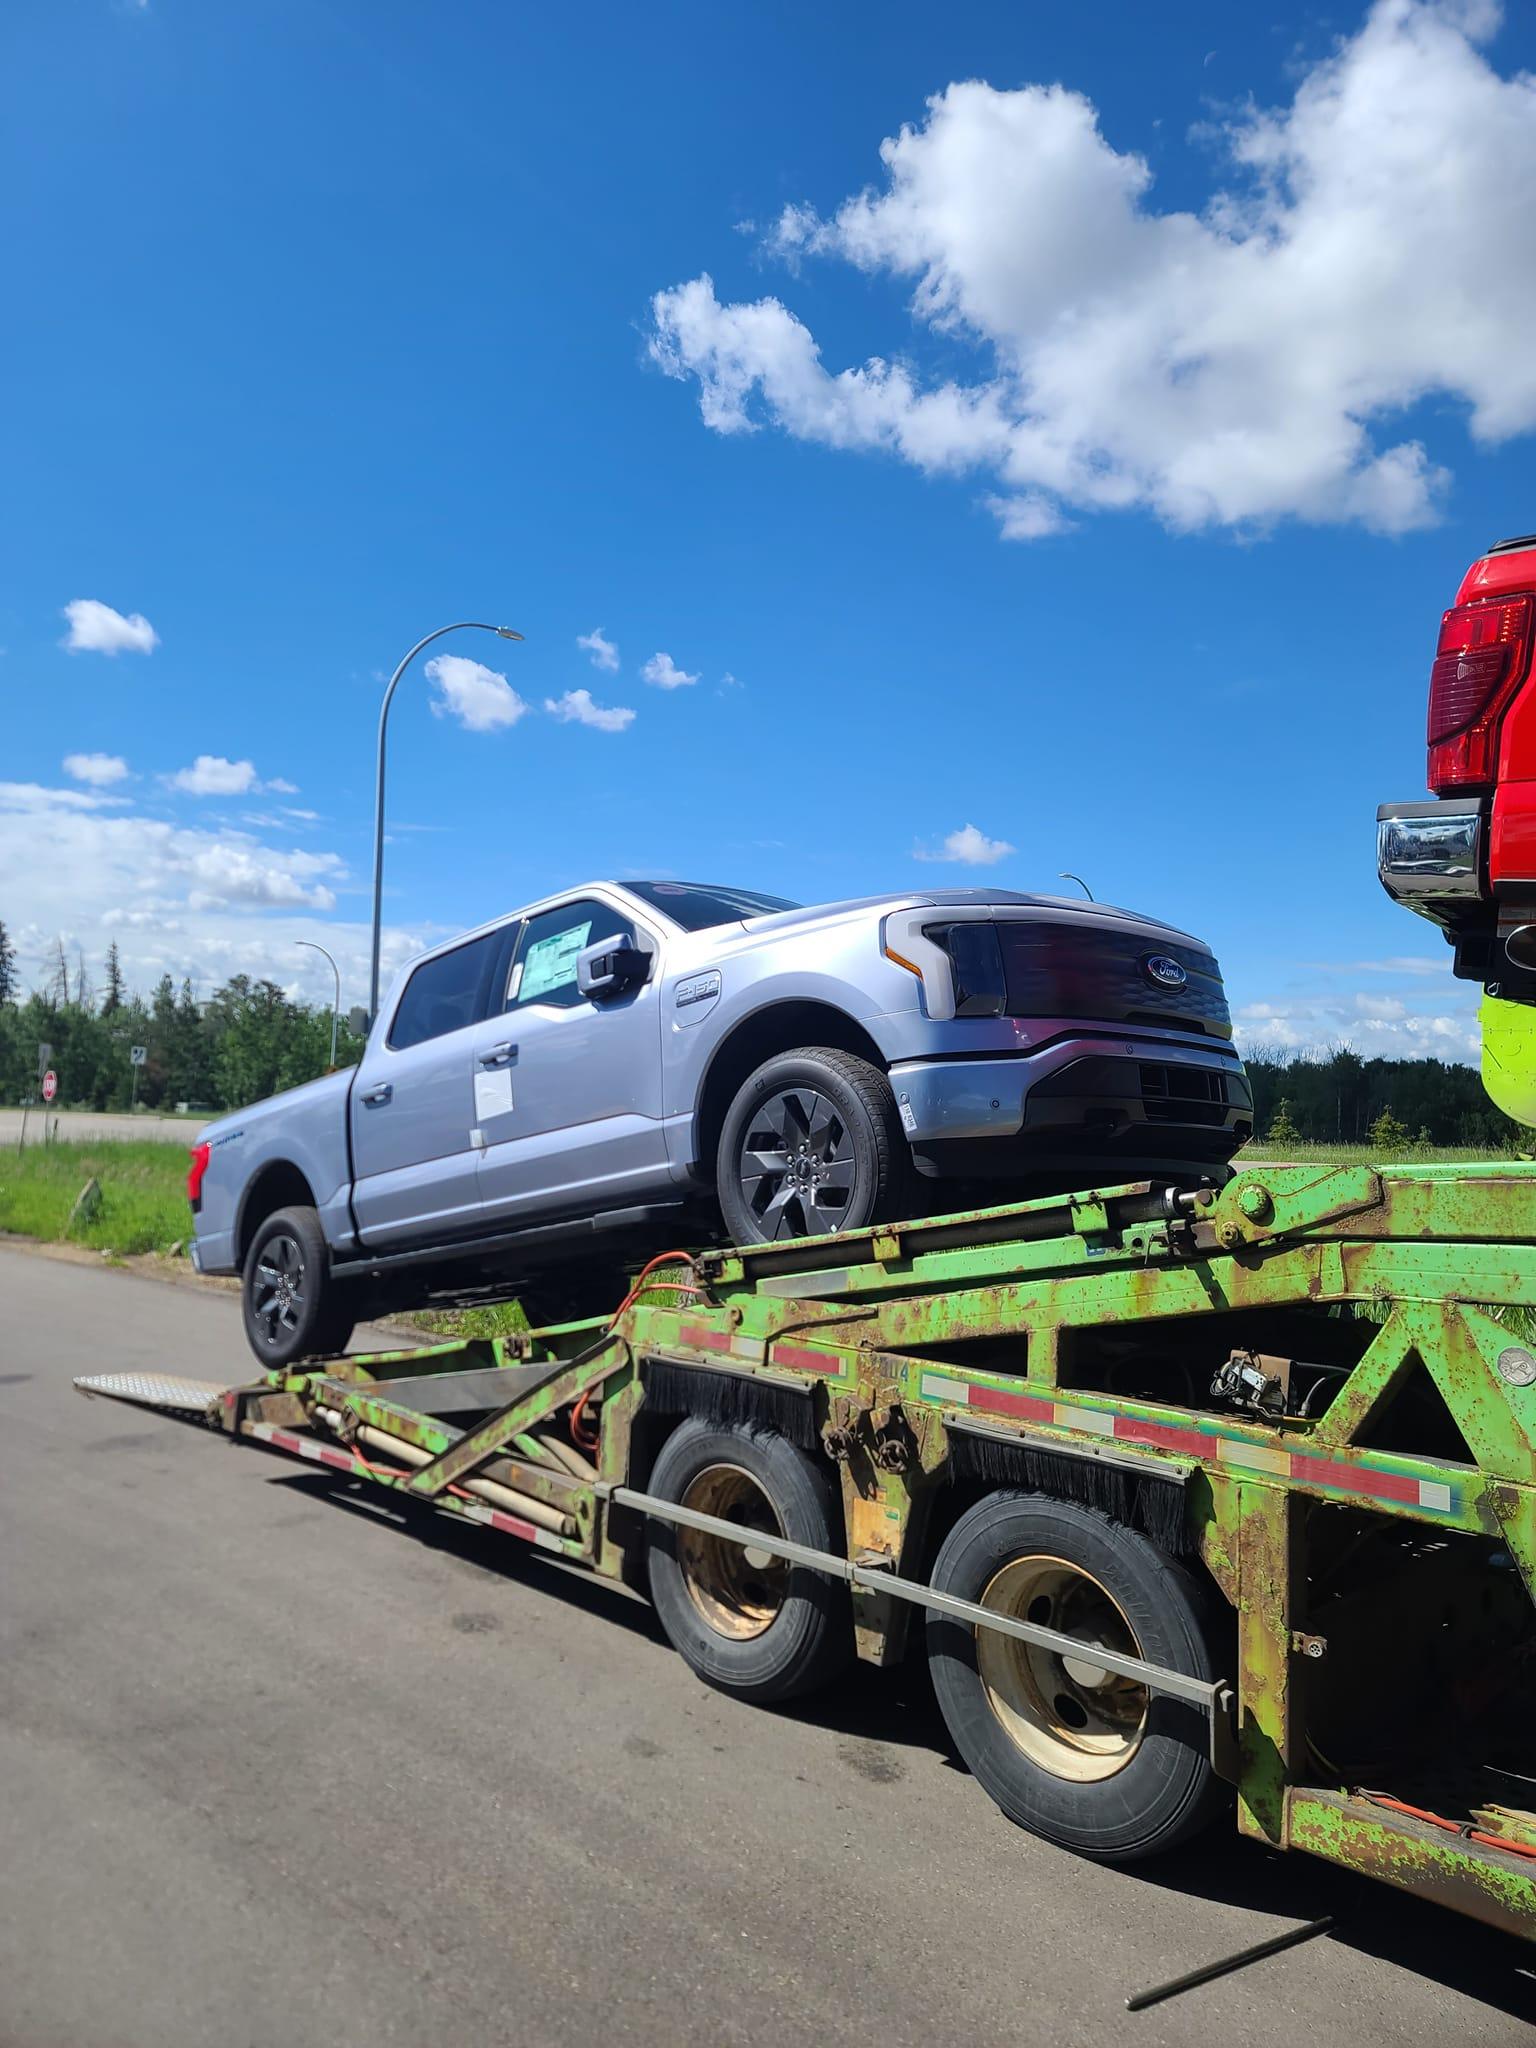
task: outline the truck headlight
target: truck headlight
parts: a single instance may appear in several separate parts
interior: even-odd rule
[[[926,928],[926,935],[942,946],[950,958],[953,976],[955,1016],[960,1017],[995,1017],[1005,1014],[1007,995],[1006,978],[996,928],[992,923],[968,922]]]

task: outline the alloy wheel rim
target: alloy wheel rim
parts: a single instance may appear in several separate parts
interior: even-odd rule
[[[853,1135],[837,1104],[827,1095],[811,1087],[783,1088],[756,1105],[742,1138],[737,1161],[738,1182],[747,1209],[764,1241],[827,1234],[843,1229],[854,1199],[858,1176]]]
[[[1004,1731],[1026,1757],[1056,1777],[1078,1783],[1100,1782],[1121,1772],[1137,1755],[1145,1734],[1150,1697],[1147,1686],[1094,1663],[1095,1648],[1141,1658],[1141,1643],[1119,1604],[1093,1575],[1063,1558],[1041,1555],[1014,1559],[995,1574],[982,1595],[981,1604],[1017,1619],[1031,1621],[1083,1641],[1082,1656],[1050,1650],[983,1627],[976,1632],[977,1668],[990,1708]]]
[[[302,1248],[294,1237],[285,1233],[272,1237],[263,1248],[256,1267],[251,1310],[263,1342],[272,1349],[298,1330],[304,1307],[305,1268]]]

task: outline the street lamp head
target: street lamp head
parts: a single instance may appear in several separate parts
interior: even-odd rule
[[[520,632],[503,626],[495,627],[496,633],[501,637],[515,641],[521,641],[525,638]]]

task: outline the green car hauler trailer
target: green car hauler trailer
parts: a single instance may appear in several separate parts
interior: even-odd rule
[[[996,1803],[1023,1826],[1086,1855],[1119,1862],[1161,1851],[1234,1813],[1238,1831],[1426,1895],[1529,1940],[1536,1931],[1536,1165],[1243,1166],[1223,1188],[1122,1186],[842,1235],[653,1260],[610,1320],[285,1368],[246,1384],[105,1373],[77,1381],[82,1390],[166,1409],[550,1551],[649,1594],[668,1639],[711,1686],[762,1704],[831,1684],[855,1657],[886,1666],[925,1645],[938,1701],[958,1751]]]

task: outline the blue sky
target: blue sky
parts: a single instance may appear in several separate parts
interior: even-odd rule
[[[593,874],[670,873],[818,899],[939,880],[1052,890],[1062,868],[1215,944],[1250,1041],[1470,1054],[1472,1002],[1437,934],[1386,903],[1373,876],[1374,805],[1422,791],[1424,694],[1438,613],[1488,542],[1533,527],[1536,23],[1477,0],[1394,0],[1363,10],[1000,6],[524,8],[478,0],[269,0],[253,10],[154,0],[11,0],[0,35],[0,213],[13,285],[0,351],[8,418],[0,610],[0,912],[34,975],[57,934],[95,965],[115,935],[135,977],[268,972],[319,1000],[327,973],[294,939],[331,942],[363,998],[373,729],[381,678],[417,636],[456,616],[508,621],[528,636],[520,648],[468,633],[441,650],[499,673],[526,708],[462,665],[407,676],[394,715],[386,910],[393,952]]]

